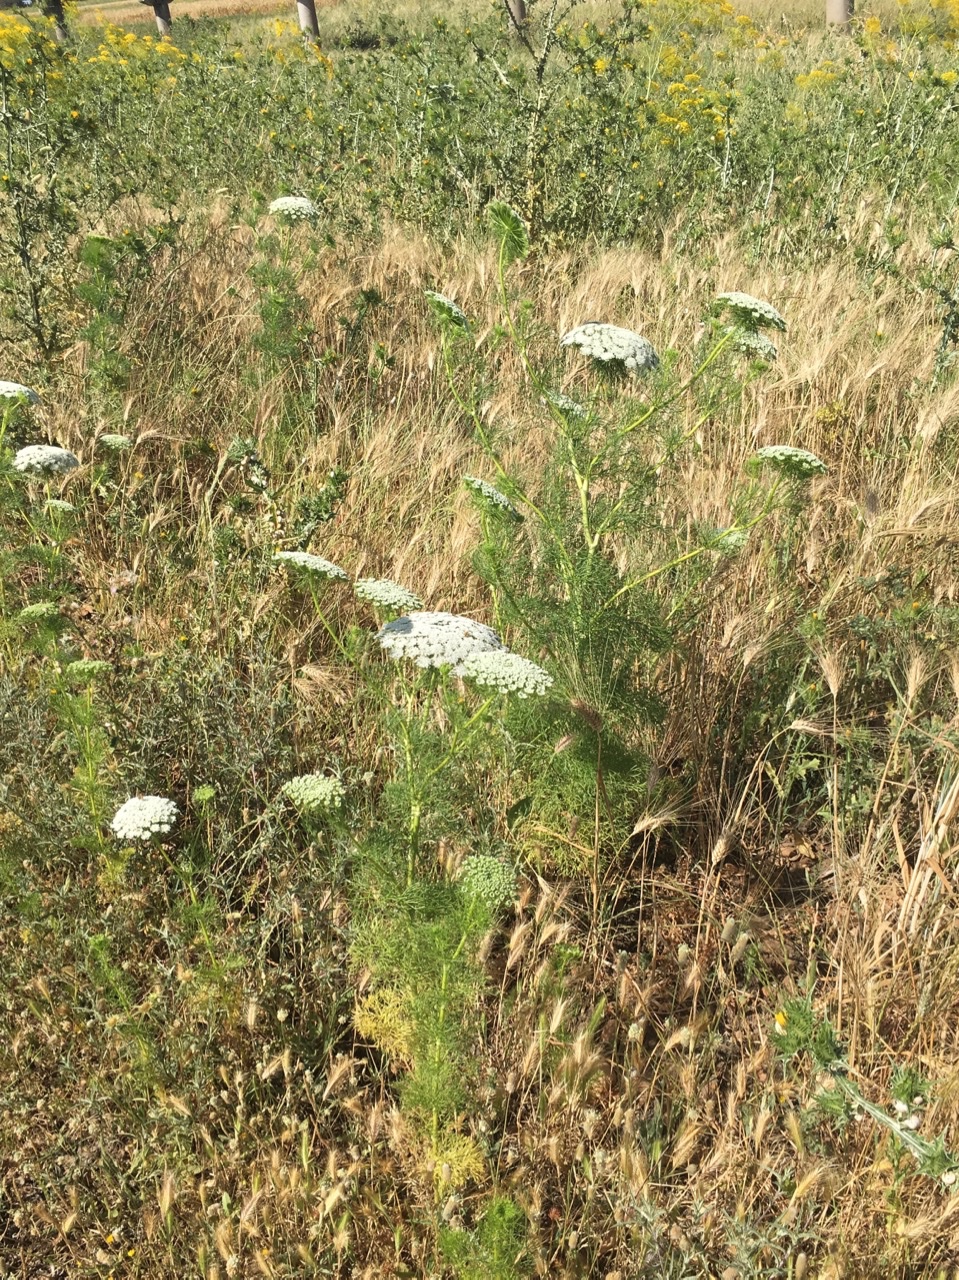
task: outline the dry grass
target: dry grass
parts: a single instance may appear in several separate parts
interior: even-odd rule
[[[745,461],[758,444],[789,443],[816,451],[831,469],[811,490],[794,581],[775,571],[776,527],[718,577],[692,637],[663,663],[666,719],[648,743],[654,773],[685,767],[696,782],[667,804],[637,788],[636,841],[605,869],[603,919],[593,918],[581,878],[559,888],[554,832],[530,842],[528,883],[513,920],[488,943],[483,1069],[490,1083],[475,1120],[493,1183],[527,1211],[536,1273],[545,1276],[936,1276],[959,1259],[957,1200],[893,1161],[869,1122],[827,1136],[806,1122],[812,1075],[782,1072],[769,1037],[776,1007],[813,978],[816,1006],[833,1017],[864,1093],[882,1102],[893,1063],[912,1062],[937,1085],[925,1129],[959,1135],[955,986],[953,719],[932,729],[924,713],[930,689],[957,687],[950,653],[920,657],[902,641],[898,721],[878,708],[868,730],[888,751],[861,844],[849,845],[838,793],[799,830],[780,827],[774,785],[790,718],[771,718],[769,743],[752,759],[716,733],[760,698],[753,674],[774,664],[798,596],[826,620],[810,654],[809,678],[830,690],[807,731],[829,757],[862,709],[843,700],[860,662],[846,625],[854,613],[873,613],[869,583],[903,572],[930,608],[955,602],[957,389],[930,384],[938,318],[924,298],[891,279],[868,289],[851,265],[771,271],[749,267],[732,237],[718,237],[700,261],[673,252],[669,235],[661,255],[622,247],[590,256],[559,255],[516,268],[513,286],[534,301],[537,355],[553,361],[557,333],[596,314],[639,330],[686,363],[704,305],[719,289],[742,288],[777,302],[791,322],[777,367],[705,424],[664,492],[663,526],[727,525]],[[20,972],[0,1063],[20,1083],[4,1124],[5,1275],[171,1275],[230,1276],[435,1276],[433,1213],[468,1221],[490,1188],[481,1182],[436,1205],[435,1170],[393,1098],[391,1073],[351,1036],[344,968],[347,904],[315,867],[308,901],[287,889],[289,870],[259,870],[248,888],[258,916],[219,919],[216,955],[203,946],[204,927],[176,925],[159,862],[105,906],[118,953],[92,973],[47,920],[4,931]],[[484,349],[501,318],[491,251],[465,243],[448,250],[392,229],[374,246],[322,249],[300,279],[317,350],[338,355],[318,376],[314,417],[284,438],[275,425],[286,384],[248,376],[244,361],[255,326],[254,234],[214,209],[193,212],[193,253],[170,265],[163,288],[134,299],[125,329],[137,359],[123,416],[140,443],[124,465],[123,512],[92,509],[78,548],[77,622],[96,649],[161,656],[178,643],[237,664],[255,620],[273,617],[303,735],[340,735],[356,759],[375,762],[377,746],[318,624],[282,612],[283,586],[264,582],[255,596],[227,593],[207,553],[184,573],[170,561],[170,537],[208,553],[217,526],[235,520],[236,474],[216,464],[240,425],[261,442],[286,507],[338,465],[352,476],[346,500],[317,550],[359,574],[388,576],[415,587],[433,608],[483,613],[487,596],[470,563],[478,531],[459,479],[486,462],[446,391],[422,289],[437,287],[469,311]],[[554,430],[529,395],[515,353],[503,348],[484,415],[502,431],[504,460],[535,492]],[[44,425],[89,466],[98,425],[85,406],[89,352],[69,352]],[[341,320],[362,288],[382,294],[358,347],[348,348]],[[899,251],[904,281],[928,252],[919,228]],[[35,893],[98,892],[82,880],[71,890],[34,865]],[[368,373],[378,343],[395,359],[375,382]],[[136,609],[115,580],[128,571],[139,579]],[[621,559],[644,564],[645,549],[623,543]],[[685,426],[698,414],[692,397],[677,410]],[[586,376],[570,367],[567,391]]]

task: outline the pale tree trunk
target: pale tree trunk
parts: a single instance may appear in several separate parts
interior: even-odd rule
[[[845,24],[849,22],[854,8],[854,0],[826,0],[826,19],[827,23]]]
[[[525,28],[528,18],[525,0],[505,0],[507,12],[510,21],[511,33],[516,36]]]
[[[43,6],[45,16],[54,18],[54,38],[57,43],[64,43],[67,37],[67,29],[62,0],[46,0]]]
[[[168,0],[155,0],[153,5],[157,28],[161,38],[167,38],[171,35],[172,22]]]
[[[297,0],[297,10],[300,30],[306,43],[314,43],[318,37],[318,23],[315,4],[315,0]]]

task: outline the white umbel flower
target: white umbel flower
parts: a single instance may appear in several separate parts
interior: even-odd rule
[[[740,327],[733,327],[729,331],[732,336],[730,345],[738,352],[770,362],[775,361],[778,357],[778,350],[774,343],[763,333]]]
[[[787,326],[785,319],[777,309],[770,304],[743,292],[732,291],[718,294],[713,305],[718,310],[724,309],[732,313],[737,322],[751,330],[767,327],[785,331]]]
[[[45,502],[44,507],[46,511],[62,515],[76,513],[76,507],[71,503],[62,499],[52,498]]]
[[[171,799],[151,795],[130,798],[118,809],[110,825],[115,837],[125,840],[148,841],[159,835],[165,835],[171,830],[178,816],[178,807]]]
[[[398,612],[421,609],[423,601],[413,593],[400,585],[390,580],[366,579],[357,579],[353,585],[354,593],[360,598],[380,608]]]
[[[491,915],[496,916],[516,898],[516,875],[514,869],[502,860],[490,854],[478,854],[467,857],[462,865],[459,876],[460,887],[467,896],[481,899],[487,906]]]
[[[772,445],[760,448],[753,457],[760,463],[771,466],[789,478],[805,480],[819,474],[825,474],[828,470],[827,465],[813,453],[807,450],[785,445]]]
[[[134,441],[128,436],[123,434],[113,433],[105,433],[98,438],[96,442],[97,448],[110,452],[117,453],[124,451],[132,447]]]
[[[47,475],[65,473],[80,466],[79,459],[70,451],[56,446],[40,444],[27,446],[19,450],[13,460],[13,467],[22,473]]]
[[[0,380],[0,397],[19,400],[23,399],[32,404],[39,403],[39,396],[34,390],[19,382],[4,380]]]
[[[576,400],[562,393],[550,391],[546,393],[545,400],[565,418],[580,420],[586,419],[589,415],[588,409]]]
[[[335,809],[342,803],[345,793],[341,781],[335,777],[318,774],[309,774],[295,777],[287,781],[281,789],[283,793],[301,813],[306,814]]]
[[[504,646],[496,632],[491,628],[470,618],[445,612],[414,611],[387,624],[377,633],[377,639],[388,656],[394,659],[411,659],[418,667],[431,668],[451,667],[454,673],[459,674],[465,659],[474,654],[502,650]]]
[[[448,297],[434,290],[426,290],[424,294],[431,309],[440,322],[460,331],[469,332],[470,326],[468,318],[460,306]]]
[[[463,482],[466,487],[478,495],[485,504],[502,514],[508,515],[515,520],[522,520],[522,516],[510,500],[499,490],[489,482],[480,478],[467,475],[463,477]]]
[[[588,322],[566,333],[561,340],[561,346],[575,346],[586,356],[607,366],[620,366],[632,372],[644,373],[654,369],[659,365],[659,359],[651,343],[645,338],[631,330],[609,324],[597,322]]]
[[[275,198],[269,205],[269,213],[290,221],[311,220],[319,216],[319,211],[315,204],[307,197],[292,195]]]
[[[277,563],[323,577],[334,579],[349,580],[349,576],[343,569],[322,557],[306,552],[293,550],[276,552],[273,556],[273,561]]]
[[[459,665],[459,674],[476,684],[503,692],[515,694],[520,698],[544,694],[554,682],[548,673],[531,661],[508,650],[473,653],[465,658]]]

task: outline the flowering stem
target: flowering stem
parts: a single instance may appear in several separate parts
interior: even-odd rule
[[[715,550],[715,546],[705,545],[695,548],[652,570],[624,584],[604,602],[601,609],[606,609],[617,599],[624,594],[685,563],[697,558],[710,551]],[[778,479],[771,489],[759,513],[748,521],[731,526],[726,533],[745,533],[764,521],[768,516],[773,506],[773,500],[780,484]]]
[[[318,596],[311,575],[309,581],[309,588],[316,613],[319,619],[336,648],[345,661],[349,662],[349,657],[342,643],[333,630],[320,607]]]

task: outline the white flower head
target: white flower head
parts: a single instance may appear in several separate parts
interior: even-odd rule
[[[113,453],[118,453],[131,448],[134,442],[130,437],[123,434],[113,433],[105,433],[99,437],[96,443],[97,447],[106,451]]]
[[[26,606],[17,613],[16,620],[21,623],[26,623],[49,620],[60,617],[58,606],[54,603],[49,601],[43,601]]]
[[[13,460],[13,467],[22,473],[44,475],[66,473],[80,466],[79,460],[71,451],[55,446],[42,444],[26,446],[18,451]]]
[[[576,400],[562,393],[549,391],[545,395],[546,401],[564,417],[581,421],[589,416],[589,410]]]
[[[178,816],[178,807],[171,799],[153,795],[134,797],[128,800],[118,809],[111,822],[111,829],[117,838],[127,840],[148,841],[159,835],[165,835],[171,830]]]
[[[345,793],[341,781],[336,777],[318,774],[309,774],[295,777],[287,781],[281,789],[283,793],[303,815],[325,810],[337,809],[343,801]]]
[[[387,655],[395,660],[409,658],[422,668],[451,667],[454,673],[459,674],[464,660],[472,654],[502,650],[504,646],[496,632],[491,628],[470,618],[445,612],[414,611],[386,624],[377,634],[377,639]]]
[[[770,327],[784,332],[787,326],[785,319],[777,309],[770,304],[743,292],[731,291],[719,294],[712,305],[715,310],[728,310],[737,322],[747,329],[754,330],[765,327]]]
[[[56,498],[51,498],[46,501],[44,505],[44,509],[49,512],[59,514],[71,514],[76,512],[76,507],[71,503],[65,500]]]
[[[645,338],[631,330],[609,324],[597,322],[588,322],[566,333],[561,340],[561,346],[574,346],[592,360],[608,367],[617,367],[640,374],[651,371],[659,365],[659,359],[651,343]]]
[[[754,459],[759,464],[771,466],[785,476],[792,479],[805,480],[819,474],[825,474],[828,470],[827,465],[813,453],[804,449],[783,445],[769,445],[757,450]]]
[[[308,573],[331,579],[349,580],[349,576],[343,569],[322,557],[306,552],[293,550],[276,552],[273,556],[274,562]]]
[[[778,357],[778,350],[774,343],[763,333],[749,329],[736,326],[727,331],[732,335],[731,345],[734,350],[742,354],[770,362],[775,361]]]
[[[39,396],[34,390],[19,382],[4,380],[0,380],[0,397],[9,399],[24,400],[31,404],[39,403]]]
[[[490,483],[483,479],[467,475],[463,477],[463,482],[466,487],[476,494],[484,505],[500,514],[506,515],[515,520],[522,520],[522,516],[513,504],[503,493]]]
[[[424,295],[432,311],[441,324],[465,333],[470,333],[470,326],[468,318],[460,306],[448,297],[434,290],[426,290]]]
[[[269,204],[269,213],[291,222],[313,220],[319,216],[319,210],[309,198],[295,195],[277,197]]]
[[[423,601],[413,593],[400,585],[390,580],[368,579],[358,579],[352,584],[356,596],[380,608],[398,613],[422,608]]]
[[[492,915],[497,915],[516,898],[516,877],[514,869],[502,860],[490,854],[478,854],[467,857],[462,864],[459,876],[459,883],[464,893],[469,897],[480,898],[486,905]]]
[[[516,694],[520,698],[545,694],[554,681],[547,672],[531,661],[506,649],[498,651],[478,652],[468,655],[460,664],[458,673],[476,684],[503,692]]]

